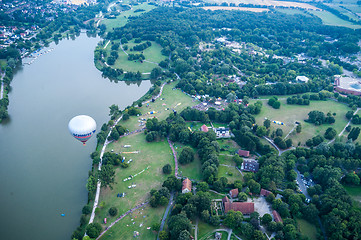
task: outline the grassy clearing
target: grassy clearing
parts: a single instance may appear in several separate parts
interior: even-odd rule
[[[232,166],[236,166],[234,161],[232,160],[232,156],[224,155],[219,155],[218,157],[220,165],[221,164],[223,164]]]
[[[173,114],[172,108],[173,110],[174,108],[177,112],[181,112],[184,108],[198,104],[198,101],[196,101],[182,92],[181,90],[175,89],[173,90],[177,83],[177,81],[171,83],[164,86],[161,98],[159,98],[154,102],[149,102],[143,105],[140,109],[142,116],[138,117],[132,117],[128,120],[119,122],[122,125],[131,131],[142,128],[139,121],[143,121],[140,119],[146,119],[156,117],[160,120],[166,119],[170,115],[168,114]],[[149,114],[152,110],[154,114]]]
[[[106,151],[114,150],[114,152],[124,152],[141,151],[137,154],[131,153],[122,153],[122,156],[126,156],[126,160],[133,159],[128,168],[117,168],[116,171],[115,180],[116,184],[113,185],[113,189],[108,188],[102,189],[100,197],[100,202],[104,202],[105,206],[96,215],[96,222],[102,222],[105,217],[109,217],[108,210],[109,208],[114,206],[118,208],[119,216],[135,206],[147,200],[151,189],[160,189],[162,182],[170,175],[164,175],[162,172],[162,167],[167,163],[171,164],[173,170],[172,174],[174,174],[174,160],[169,146],[166,140],[150,143],[146,142],[144,133],[140,133],[121,138],[119,141],[109,144]],[[124,182],[123,179],[140,172],[147,167],[150,167],[139,175],[128,181]],[[126,196],[123,198],[118,198],[116,194],[125,192]],[[135,184],[135,188],[128,189],[128,186],[132,185]],[[131,145],[131,148],[124,148],[123,145]],[[109,225],[112,220],[111,218],[105,226]]]
[[[234,155],[236,151],[240,149],[239,145],[234,141],[230,139],[220,139],[216,141],[219,143],[222,154],[227,154]]]
[[[125,51],[129,54],[138,54],[143,53],[146,61],[141,62],[138,60],[128,61],[128,55],[119,47],[118,54],[118,58],[112,66],[117,69],[122,69],[125,71],[130,71],[135,72],[139,71],[142,73],[150,73],[152,69],[158,66],[158,63],[167,58],[161,54],[162,47],[154,41],[151,41],[152,45],[146,49],[142,51],[130,51],[129,49],[134,46],[139,44],[144,43],[144,41],[140,43],[136,44],[133,39],[126,44],[124,44],[128,46],[128,50]],[[110,56],[111,48],[112,44],[108,44],[106,49],[108,57]],[[118,40],[113,42],[119,42]]]
[[[142,209],[140,209],[127,216],[105,233],[101,239],[103,240],[112,239],[134,239],[134,231],[140,232],[138,239],[156,239],[157,234],[150,229],[146,229],[151,226],[155,223],[159,222],[163,215],[166,207],[157,208],[155,209],[147,206]]]
[[[337,4],[325,4],[328,5],[330,7],[335,9],[341,13],[356,21],[358,21],[358,17],[353,13],[339,6],[341,5]]]
[[[230,183],[232,183],[237,180],[239,180],[243,181],[243,177],[242,176],[239,172],[235,167],[231,167],[223,166],[220,165],[218,168],[218,173],[217,177],[219,178],[222,177],[226,177]]]
[[[5,69],[7,65],[7,60],[5,59],[0,59],[0,67],[1,69]]]
[[[132,7],[131,9],[127,11],[121,12],[119,16],[118,16],[114,19],[106,19],[100,23],[106,25],[107,31],[111,31],[114,28],[118,28],[123,26],[128,22],[128,18],[131,16],[138,16],[155,8],[155,6],[154,5],[150,5],[147,3],[143,3]],[[140,12],[133,12],[138,9],[143,9],[146,11]],[[126,4],[126,2],[125,2],[121,4]]]
[[[308,11],[322,20],[323,24],[328,25],[338,26],[345,27],[353,29],[357,29],[361,28],[361,25],[357,25],[350,22],[344,20],[329,12],[325,11]]]
[[[339,134],[346,125],[348,121],[345,117],[346,112],[350,110],[346,105],[331,100],[325,101],[311,101],[310,105],[306,106],[294,105],[290,105],[286,104],[286,100],[282,98],[281,103],[280,109],[274,109],[265,102],[264,103],[260,114],[256,115],[256,121],[258,125],[263,125],[264,119],[267,118],[271,120],[282,121],[286,125],[278,125],[271,122],[271,132],[279,128],[283,129],[284,137],[288,134],[295,125],[296,121],[300,122],[302,126],[302,132],[297,135],[295,131],[288,136],[293,140],[293,144],[296,145],[300,141],[302,145],[307,140],[318,134],[323,135],[328,127],[333,127]],[[316,126],[313,124],[303,121],[308,118],[308,113],[313,110],[323,111],[326,115],[329,112],[336,113],[335,119],[336,121],[333,125],[328,124],[324,124],[320,126]]]
[[[214,230],[217,229],[217,228],[209,224],[199,220],[198,225],[198,236],[197,234],[198,239],[200,239],[205,236],[207,235]]]
[[[263,12],[267,12],[270,10],[266,8],[257,8],[239,7],[231,7],[215,6],[211,6],[209,7],[202,7],[203,9],[208,10],[214,11],[217,10],[234,10],[243,11],[258,12],[256,13]]]
[[[351,196],[354,201],[356,207],[360,209],[361,209],[361,186],[344,186],[344,187],[349,195]]]
[[[196,155],[195,153],[195,157],[194,161],[185,165],[181,165],[181,164],[178,165],[179,169],[179,173],[181,176],[188,177],[188,178],[193,180],[200,181],[202,180],[202,176],[201,169],[202,165],[200,160],[197,153]],[[176,149],[177,153],[178,158],[181,151],[181,149],[178,142],[176,145],[177,147]],[[195,148],[194,151],[195,152],[196,152]]]
[[[317,230],[316,226],[303,219],[297,219],[297,223],[300,230],[301,234],[306,236],[311,240],[317,240]]]

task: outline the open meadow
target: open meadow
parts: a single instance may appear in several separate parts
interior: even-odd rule
[[[105,24],[106,26],[107,31],[111,31],[114,28],[118,28],[124,26],[128,22],[128,18],[131,16],[138,16],[155,8],[155,6],[147,3],[142,3],[142,4],[131,6],[131,9],[126,11],[120,12],[120,16],[119,14],[115,19],[106,19],[101,22],[101,24]],[[138,10],[141,9],[145,10],[146,11],[135,12],[136,10],[140,11]],[[125,1],[120,4],[127,4],[128,1]]]
[[[275,109],[268,105],[267,101],[263,101],[261,113],[255,116],[257,125],[263,125],[265,118],[266,118],[272,121],[279,121],[284,123],[284,125],[279,125],[271,122],[271,132],[279,128],[283,130],[283,138],[296,126],[296,121],[302,124],[302,132],[298,134],[294,130],[289,136],[293,141],[293,145],[297,145],[300,141],[302,145],[309,139],[319,134],[323,136],[327,128],[332,127],[337,131],[338,135],[348,122],[345,116],[346,112],[350,110],[350,108],[344,104],[330,100],[324,101],[310,101],[310,105],[305,106],[303,105],[290,105],[286,104],[286,98],[280,98],[281,105],[280,109]],[[336,113],[335,120],[336,120],[334,124],[324,124],[316,127],[314,124],[303,121],[308,118],[308,112],[315,110],[322,111],[326,114],[329,112]],[[255,100],[252,100],[253,103]]]
[[[157,43],[153,41],[151,43],[152,45],[142,51],[130,51],[130,49],[136,45],[144,43],[145,41],[140,42],[142,43],[134,43],[134,39],[123,45],[123,47],[128,46],[128,49],[124,51],[121,47],[118,50],[118,57],[113,66],[111,67],[118,69],[122,69],[127,72],[128,71],[146,73],[150,74],[153,68],[157,67],[159,63],[167,57],[161,54],[162,47]],[[145,59],[144,61],[134,60],[128,60],[128,54],[139,54],[141,53],[144,55]],[[106,51],[108,56],[110,56],[112,43],[107,45]],[[119,43],[119,41],[114,41],[114,43]]]
[[[344,187],[349,195],[351,196],[354,201],[354,205],[358,208],[361,209],[361,186],[344,186]]]
[[[345,27],[353,29],[357,29],[361,28],[361,25],[358,25],[344,20],[329,12],[325,11],[308,11],[312,14],[318,17],[322,20],[323,24],[328,25]]]
[[[311,240],[317,240],[317,230],[316,226],[303,219],[298,218],[297,221],[298,227],[302,235],[303,235],[307,237]]]
[[[143,128],[145,126],[141,126],[141,121],[145,124],[147,119],[150,118],[157,117],[160,121],[165,119],[170,115],[168,114],[173,114],[173,109],[180,113],[185,107],[197,105],[199,101],[192,98],[184,93],[180,90],[174,88],[178,82],[176,81],[165,85],[162,93],[161,97],[155,100],[155,102],[149,101],[139,108],[141,112],[142,116],[138,117],[132,117],[128,120],[124,121],[120,121],[120,124],[126,128],[130,131]],[[146,119],[142,121],[141,119]]]
[[[270,10],[266,8],[256,8],[238,7],[234,7],[216,6],[209,6],[207,7],[202,7],[203,9],[208,10],[214,11],[217,10],[234,10],[243,11],[260,12],[267,12]]]

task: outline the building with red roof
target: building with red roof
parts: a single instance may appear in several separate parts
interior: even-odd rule
[[[248,215],[254,212],[254,203],[252,202],[230,202],[230,201],[227,196],[222,199],[223,206],[224,204],[224,209],[225,213],[226,213],[231,210],[242,212],[242,214],[247,215]]]
[[[182,185],[182,193],[186,193],[191,192],[192,188],[192,182],[187,178],[183,180]]]
[[[237,198],[239,193],[238,188],[237,188],[230,190],[229,195],[230,193],[231,198]]]
[[[239,149],[237,153],[238,153],[239,156],[244,157],[249,157],[250,154],[249,151]]]
[[[206,132],[208,132],[209,129],[208,128],[205,124],[201,126],[201,131]]]
[[[273,210],[272,213],[274,217],[274,221],[277,222],[283,222],[281,217],[277,211],[275,210]]]
[[[270,195],[271,193],[271,191],[266,190],[262,188],[260,194],[261,196],[265,196],[266,197]]]

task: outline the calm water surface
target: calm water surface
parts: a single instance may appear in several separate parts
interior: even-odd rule
[[[127,85],[123,82],[113,83],[101,77],[101,73],[94,67],[93,58],[93,51],[100,39],[96,38],[89,38],[83,33],[74,40],[64,40],[55,46],[53,51],[40,57],[31,65],[24,67],[15,74],[12,84],[12,91],[9,95],[10,103],[9,107],[10,121],[0,126],[0,238],[6,240],[34,239],[39,240],[58,240],[70,239],[72,232],[78,227],[82,208],[87,201],[86,183],[88,172],[91,168],[91,160],[89,155],[95,148],[96,140],[95,136],[84,146],[70,135],[67,128],[68,121],[75,115],[84,114],[92,116],[96,120],[98,132],[103,123],[109,120],[108,113],[110,104],[117,104],[123,108],[129,105],[147,92],[150,86],[150,81],[145,81],[140,84]],[[63,212],[66,217],[60,217]]]

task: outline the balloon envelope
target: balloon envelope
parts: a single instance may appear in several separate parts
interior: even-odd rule
[[[85,144],[85,142],[89,140],[96,130],[96,123],[94,119],[89,116],[84,115],[80,115],[73,118],[69,121],[68,128],[73,137],[82,142]]]

